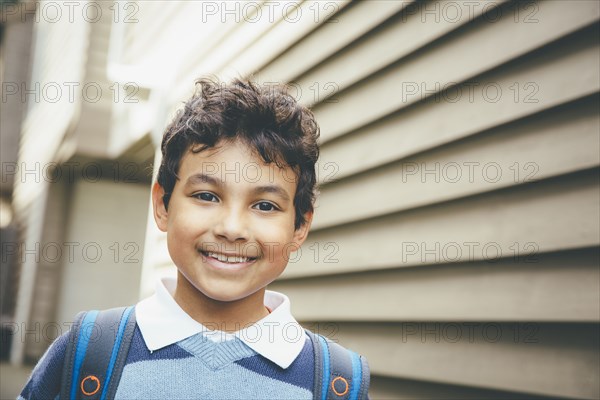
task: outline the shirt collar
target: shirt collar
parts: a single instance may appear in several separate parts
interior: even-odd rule
[[[176,280],[172,278],[163,278],[157,282],[155,294],[139,302],[136,306],[136,320],[146,345],[151,352],[172,344],[201,332],[213,341],[228,340],[236,337],[259,354],[285,369],[297,358],[305,343],[305,334],[303,329],[290,313],[290,302],[287,296],[277,292],[267,290],[265,294],[264,303],[271,311],[269,315],[249,326],[230,334],[220,331],[212,331],[189,316],[172,297],[176,284]]]

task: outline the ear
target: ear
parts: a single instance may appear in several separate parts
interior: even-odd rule
[[[296,230],[294,234],[293,239],[298,249],[302,245],[308,235],[313,218],[313,211],[309,211],[304,214],[305,223]]]
[[[162,186],[157,182],[155,182],[152,188],[152,193],[153,215],[155,220],[158,227],[161,231],[166,232],[167,228],[168,213],[164,203],[163,197],[165,192]]]

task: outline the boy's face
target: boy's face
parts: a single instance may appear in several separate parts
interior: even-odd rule
[[[180,163],[178,180],[175,185],[169,202],[167,211],[162,200],[163,190],[157,183],[153,189],[154,216],[159,229],[166,232],[169,253],[180,273],[193,286],[209,298],[220,301],[231,301],[243,299],[260,290],[279,276],[285,269],[291,252],[297,249],[305,239],[312,219],[312,213],[306,214],[307,222],[297,230],[294,229],[295,211],[293,203],[297,184],[295,175],[290,168],[280,169],[273,163],[267,164],[240,141],[218,143],[215,147],[198,153],[186,152]]]

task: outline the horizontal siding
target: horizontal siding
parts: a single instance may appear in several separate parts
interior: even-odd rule
[[[480,8],[468,19],[465,2],[455,2],[463,11],[463,18],[453,21],[423,15],[423,10],[442,9],[445,3],[431,1],[406,4],[359,38],[348,32],[342,46],[325,45],[331,54],[299,57],[302,41],[264,68],[262,80],[291,80],[302,89],[301,102],[312,106],[321,126],[322,144],[318,172],[321,185],[312,230],[298,257],[293,258],[282,278],[271,286],[291,296],[295,315],[309,326],[323,326],[323,334],[336,333],[340,342],[367,356],[372,367],[372,398],[598,398],[599,363],[597,335],[600,316],[599,223],[600,119],[598,115],[600,79],[598,31],[599,7],[597,2],[494,2],[483,16]],[[473,342],[420,340],[423,325],[443,329],[466,324],[499,326],[506,335],[491,344],[480,335]],[[509,332],[516,327],[540,330],[537,343],[516,342]],[[501,87],[502,96],[492,102],[482,91],[468,91],[487,86]],[[327,26],[306,37],[326,39]],[[533,11],[536,23],[523,23],[523,13]],[[353,6],[340,13],[340,20],[359,7]],[[404,329],[417,329],[413,336],[406,339]],[[461,180],[452,174],[458,164]]]
[[[223,77],[247,76],[259,69],[267,62],[288,48],[299,39],[303,37],[320,24],[324,24],[327,16],[334,12],[338,12],[348,5],[349,1],[331,1],[326,3],[332,7],[323,7],[323,3],[316,0],[308,0],[299,4],[297,11],[291,8],[288,14],[281,13],[281,19],[275,24],[271,23],[266,19],[260,19],[269,27],[268,31],[263,33],[258,39],[246,47],[229,62],[226,68],[214,69]],[[239,35],[236,41],[240,40]]]
[[[600,3],[584,1],[575,3],[562,1],[543,1],[539,3],[538,19],[544,23],[515,23],[508,11],[504,11],[503,18],[493,23],[481,18],[457,32],[442,39],[360,83],[354,85],[338,94],[339,102],[335,103],[324,102],[315,106],[315,113],[321,125],[323,140],[326,141],[387,115],[416,101],[414,96],[409,102],[402,99],[402,83],[415,82],[429,88],[434,88],[437,81],[443,86],[448,83],[465,81],[503,64],[597,21],[600,13]],[[329,78],[336,82],[340,89],[344,87],[335,74]],[[325,77],[313,77],[309,82],[326,82]],[[594,71],[586,69],[580,71],[595,77]],[[366,104],[364,98],[370,99]],[[360,108],[360,113],[354,112]],[[344,115],[343,120],[338,117]]]
[[[593,247],[563,252],[538,254],[527,248],[502,259],[491,261],[477,261],[363,272],[351,274],[283,280],[273,284],[272,289],[284,292],[291,298],[295,315],[302,320],[333,321],[432,321],[479,322],[483,321],[560,322],[600,322],[600,290],[599,251]]]
[[[369,2],[358,2],[351,7],[345,8],[340,14],[333,17],[334,21],[327,23],[320,29],[316,30],[304,38],[282,56],[277,58],[260,70],[260,74],[266,77],[276,77],[283,82],[290,82],[318,64],[329,58],[334,54],[350,44],[372,29],[376,28],[391,16],[410,5],[413,1],[373,1]]]
[[[298,256],[292,260],[283,276],[287,278],[331,274],[341,274],[354,271],[424,265],[441,262],[448,259],[455,261],[497,259],[501,255],[512,254],[515,245],[522,250],[530,246],[538,253],[598,245],[600,238],[598,223],[599,217],[600,192],[598,182],[598,170],[594,169],[540,182],[536,182],[467,198],[454,202],[448,202],[335,227],[311,233]]]
[[[365,355],[369,360],[378,360],[370,365],[373,375],[406,379],[423,380],[524,393],[521,398],[526,398],[528,394],[575,398],[597,399],[600,393],[597,383],[600,365],[598,339],[600,332],[597,324],[533,324],[521,326],[510,324],[491,323],[462,328],[440,322],[427,324],[413,324],[409,321],[402,324],[382,324],[340,323],[321,332]],[[450,398],[443,394],[440,398]]]
[[[403,400],[422,399],[450,399],[473,400],[487,399],[488,400],[524,400],[524,394],[517,392],[503,391],[466,386],[436,383],[430,381],[393,378],[380,376],[374,376],[371,380],[371,385],[370,398],[375,399]],[[539,396],[527,393],[526,398],[530,400],[542,399],[546,400],[553,399],[558,399],[557,397]]]
[[[316,210],[316,220],[312,229],[318,229],[418,207],[561,175],[600,165],[600,156],[597,150],[600,146],[600,120],[597,112],[599,105],[597,94],[583,99],[528,117],[419,153],[345,179],[321,186],[321,193]],[[361,154],[348,152],[345,158],[326,158],[321,161],[323,178],[337,178],[345,166],[358,166],[359,162],[353,163]],[[358,184],[361,188],[361,196],[352,196]],[[411,146],[398,146],[403,150]],[[371,206],[361,207],[366,202]],[[360,150],[353,145],[352,150]]]
[[[529,56],[525,56],[502,68],[474,78],[470,84],[485,87],[497,86],[501,88],[503,94],[494,102],[478,89],[471,98],[468,86],[461,86],[428,99],[355,131],[349,136],[324,144],[320,161],[321,177],[328,177],[332,173],[328,163],[335,163],[337,168],[333,178],[339,178],[403,158],[409,155],[464,138],[469,136],[568,102],[598,91],[600,84],[598,74],[594,72],[599,66],[599,46],[593,40],[598,33],[597,25],[577,33],[565,40],[552,44]],[[515,82],[520,90],[517,94]],[[377,145],[385,142],[387,146]],[[533,84],[526,89],[526,84]]]
[[[490,3],[489,7],[474,7],[470,4],[465,2],[453,2],[453,6],[459,7],[457,14],[461,18],[453,19],[442,18],[434,15],[429,17],[437,21],[433,24],[425,24],[420,14],[426,10],[439,8],[443,7],[444,2],[432,2],[428,4],[423,2],[415,2],[408,6],[401,12],[372,31],[368,32],[350,45],[331,54],[324,62],[313,69],[295,78],[297,84],[303,86],[310,85],[314,82],[324,82],[331,81],[335,83],[338,92],[387,67],[466,24],[473,18],[480,17],[483,11],[491,12],[504,3],[504,0]],[[304,101],[308,105],[316,103],[313,99],[308,98]],[[279,63],[284,64],[288,58],[284,55]]]

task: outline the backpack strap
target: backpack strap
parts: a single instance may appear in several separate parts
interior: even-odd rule
[[[60,399],[62,400],[71,399],[70,391],[72,380],[72,372],[74,368],[76,349],[78,342],[79,331],[82,323],[87,313],[83,311],[78,313],[68,333],[68,340],[65,355],[62,374],[60,394]]]
[[[306,332],[313,344],[315,363],[315,372],[313,393],[316,400],[359,400],[367,399],[370,380],[369,368],[365,358],[319,335],[306,330]]]
[[[115,308],[103,311],[91,311],[79,313],[70,332],[70,338],[65,356],[61,386],[61,399],[80,399],[93,400],[114,398],[129,348],[135,327],[135,314],[133,306]]]

